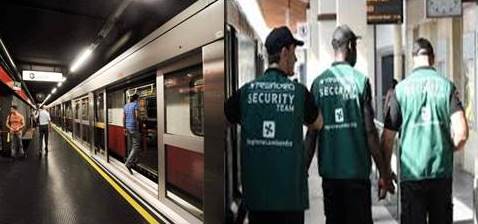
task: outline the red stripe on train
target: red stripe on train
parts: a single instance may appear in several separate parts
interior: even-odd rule
[[[113,153],[122,158],[126,158],[126,138],[124,134],[124,130],[122,126],[110,125],[108,125],[108,149]]]
[[[166,145],[166,154],[167,160],[166,165],[167,167],[166,180],[168,184],[171,184],[180,189],[201,200],[202,202],[203,194],[203,188],[204,184],[203,180],[204,176],[204,163],[203,154],[190,151],[177,147]]]

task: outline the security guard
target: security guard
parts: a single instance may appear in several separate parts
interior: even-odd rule
[[[323,115],[323,128],[319,131],[308,131],[306,143],[307,141],[309,156],[308,161],[309,165],[314,154],[316,138],[318,137],[318,157],[319,173],[322,178],[322,184],[324,200],[324,207],[327,224],[345,224],[350,223],[367,224],[372,223],[371,204],[371,185],[369,177],[371,172],[371,156],[373,157],[382,178],[381,182],[391,184],[390,177],[391,172],[387,171],[382,153],[379,148],[379,141],[378,134],[373,121],[374,113],[372,106],[371,87],[367,77],[354,68],[357,56],[356,43],[358,38],[346,24],[336,28],[333,34],[332,45],[335,55],[335,63],[314,80],[311,91],[315,99],[316,104]],[[390,191],[392,186],[383,184],[383,188]],[[381,198],[386,196],[382,193]]]
[[[391,99],[385,121],[385,128],[382,138],[386,161],[390,164],[396,132],[400,132],[400,149],[399,156],[401,173],[401,220],[403,224],[416,223],[430,223],[436,224],[453,222],[452,207],[452,190],[453,152],[462,149],[468,137],[468,128],[462,105],[458,98],[454,84],[435,70],[432,66],[434,62],[434,52],[432,46],[428,40],[420,38],[413,44],[413,52],[414,70],[406,79],[398,84]]]
[[[265,41],[265,45],[268,53],[269,67],[262,76],[242,86],[225,104],[225,114],[229,122],[241,124],[241,170],[245,204],[249,212],[248,218],[250,224],[281,223],[299,224],[304,222],[304,210],[308,208],[308,190],[304,147],[303,142],[303,124],[316,128],[321,127],[317,109],[314,104],[313,98],[306,87],[289,79],[293,74],[296,60],[295,51],[296,46],[302,46],[303,42],[295,39],[287,27],[274,28]]]

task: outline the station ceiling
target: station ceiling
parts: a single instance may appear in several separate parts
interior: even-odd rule
[[[21,73],[22,70],[61,71],[66,76],[67,80],[61,88],[51,97],[50,102],[78,84],[110,61],[196,1],[197,0],[109,0],[105,1],[91,0],[2,0],[0,8],[0,35],[8,50]],[[79,54],[93,42],[99,43],[92,56],[78,71],[73,73],[69,72],[70,67]],[[38,94],[48,95],[57,83],[25,82],[35,99]],[[98,40],[99,33],[112,21],[114,21],[110,30],[105,37]],[[123,5],[128,5],[116,19],[112,20],[113,15]]]
[[[297,31],[296,30],[297,24],[306,22],[306,10],[309,4],[309,0],[258,0],[259,6],[265,18],[266,23],[270,28],[286,25],[290,27],[293,32]],[[287,24],[287,13],[289,10],[289,21]]]

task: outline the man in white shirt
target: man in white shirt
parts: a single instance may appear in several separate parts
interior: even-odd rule
[[[43,139],[45,139],[45,156],[49,155],[48,154],[48,138],[49,132],[51,129],[50,122],[51,120],[50,115],[47,110],[45,110],[43,104],[36,116],[38,120],[40,137],[40,141],[39,156],[43,155],[42,154],[43,143]]]

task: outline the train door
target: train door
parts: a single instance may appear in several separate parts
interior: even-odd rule
[[[81,137],[82,143],[88,146],[89,146],[89,142],[90,136],[89,137],[90,132],[89,117],[89,99],[88,97],[84,97],[80,100],[81,106],[81,122],[80,120],[81,126]]]
[[[188,211],[193,215],[204,220],[205,222],[220,223],[224,221],[225,175],[224,131],[225,127],[223,110],[224,94],[224,40],[219,40],[190,53],[172,64],[159,68],[157,76],[157,100],[159,167],[159,180],[158,184],[160,200],[171,202]]]
[[[197,217],[202,217],[204,181],[204,93],[203,67],[201,61],[201,54],[199,52],[192,56],[168,67],[159,69],[157,80],[157,94],[158,98],[157,102],[158,118],[158,141],[160,173],[159,180],[159,192],[160,198],[172,201],[183,208],[188,210]]]
[[[124,89],[108,89],[106,96],[107,113],[106,122],[107,125],[105,130],[107,135],[107,140],[106,142],[108,159],[110,155],[111,156],[119,160],[124,162],[126,159],[126,144],[125,135],[123,127],[123,108],[125,100],[124,95]]]
[[[140,140],[141,151],[138,155],[138,160],[134,169],[143,175],[156,182],[158,181],[158,159],[157,136],[157,110],[156,83],[148,83],[148,84],[137,86],[139,87],[130,88],[125,91],[126,102],[130,102],[130,97],[136,94],[139,96],[138,104],[138,113]]]
[[[106,106],[105,102],[106,96],[106,91],[102,90],[94,94],[94,107],[93,111],[94,115],[94,120],[93,131],[94,135],[93,154],[98,155],[105,159],[107,158],[105,147],[106,135]]]
[[[73,109],[73,102],[71,101],[69,101],[64,104],[65,109],[65,128],[67,132],[67,133],[72,134],[73,132],[73,118],[74,114]]]
[[[74,138],[80,140],[81,138],[81,118],[80,120],[81,112],[81,103],[79,99],[75,99],[77,100],[73,100],[72,104],[73,108],[73,128],[72,126],[73,136]]]
[[[89,108],[88,104],[89,102],[88,97],[84,97],[79,100],[80,114],[80,123],[79,121],[80,129],[79,136],[81,141],[80,142],[87,146],[89,145],[89,138],[90,140],[89,133]]]

